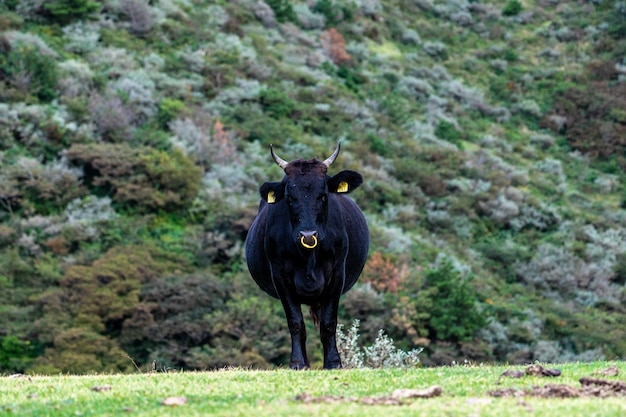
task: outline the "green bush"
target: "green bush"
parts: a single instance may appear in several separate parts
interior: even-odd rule
[[[0,54],[0,70],[3,76],[13,87],[22,92],[31,94],[41,100],[46,102],[50,101],[56,97],[56,91],[58,75],[57,74],[57,64],[54,58],[42,52],[39,48],[29,45],[21,44],[9,50],[5,58]]]
[[[49,14],[52,18],[62,24],[66,24],[74,20],[81,19],[88,16],[100,8],[100,4],[97,2],[89,0],[49,0],[43,3],[43,7]]]
[[[169,122],[173,120],[183,112],[186,108],[184,102],[176,99],[164,98],[159,104],[157,119],[159,126],[163,128],[167,128]]]
[[[346,66],[342,65],[337,70],[337,75],[344,80],[344,84],[347,88],[355,93],[358,93],[361,85],[367,83],[367,78],[363,75],[357,72],[354,68],[350,68]]]
[[[451,123],[444,120],[440,120],[434,132],[437,137],[441,139],[445,140],[456,145],[461,150],[463,149],[462,142],[463,136],[462,132],[457,129],[454,124]]]
[[[473,275],[464,275],[454,268],[450,261],[445,260],[436,268],[429,269],[425,275],[425,289],[420,292],[418,299],[419,310],[427,310],[429,317],[426,327],[429,331],[430,340],[451,341],[455,342],[471,340],[477,331],[486,324],[486,315],[477,308],[478,297],[471,283]],[[426,300],[420,301],[420,297]]]
[[[502,12],[503,16],[513,16],[517,15],[522,11],[523,7],[520,1],[518,0],[509,0],[505,6]]]
[[[312,8],[312,11],[323,14],[326,18],[326,27],[333,27],[344,21],[350,21],[353,19],[356,8],[355,4],[351,2],[347,4],[337,4],[337,2],[333,0],[318,0]]]
[[[288,0],[266,0],[267,5],[271,7],[275,14],[276,18],[280,23],[291,22],[297,23],[297,17],[290,1]]]
[[[30,373],[49,374],[64,372],[75,374],[111,373],[128,372],[133,368],[132,363],[118,345],[117,341],[108,338],[91,331],[80,328],[71,328],[59,333],[55,338],[53,346],[46,349],[43,355],[38,358],[29,370]]]
[[[260,103],[265,113],[275,119],[289,118],[297,108],[297,103],[286,95],[286,93],[280,90],[270,88],[262,90],[259,97]]]
[[[132,148],[125,144],[99,144],[95,145],[74,145],[66,153],[72,163],[82,166],[85,172],[84,183],[96,193],[110,195],[114,201],[130,209],[136,209],[142,212],[154,210],[174,211],[186,206],[194,199],[199,189],[202,172],[196,165],[179,150],[167,152],[147,147]]]
[[[0,5],[0,11],[9,10],[15,10],[15,9],[18,4],[20,0],[6,0],[1,4]]]
[[[0,373],[7,372],[13,373],[18,372],[24,372],[33,360],[34,353],[35,353],[30,341],[26,340],[24,341],[11,334],[0,339]]]

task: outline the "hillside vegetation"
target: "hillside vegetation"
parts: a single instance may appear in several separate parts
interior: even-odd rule
[[[327,157],[341,139],[342,151],[332,170],[353,169],[362,173],[366,182],[351,195],[366,213],[373,245],[360,283],[342,299],[340,321],[346,325],[359,318],[362,342],[373,341],[381,328],[403,349],[423,348],[422,363],[565,361],[625,358],[626,354],[626,100],[626,1],[495,0],[491,1],[437,0],[231,0],[3,0],[0,4],[0,292],[0,373],[126,372],[154,362],[163,368],[210,369],[226,366],[270,367],[288,363],[289,337],[280,303],[260,291],[251,280],[243,258],[243,242],[259,202],[258,187],[265,181],[278,181],[283,174],[270,158],[269,143],[284,159]],[[309,348],[318,367],[322,354],[311,326]]]

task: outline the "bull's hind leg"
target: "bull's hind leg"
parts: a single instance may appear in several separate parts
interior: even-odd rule
[[[290,369],[304,369],[310,367],[306,352],[306,330],[303,316],[300,305],[289,301],[283,301],[283,305],[286,315],[291,338],[292,347],[290,361]]]
[[[336,339],[337,318],[339,299],[339,295],[337,297],[321,305],[320,318],[320,335],[324,353],[324,369],[333,369],[342,367],[340,356],[337,348]]]

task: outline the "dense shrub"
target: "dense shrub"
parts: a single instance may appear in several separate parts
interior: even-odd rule
[[[80,328],[70,328],[56,335],[52,347],[46,349],[44,353],[36,359],[35,363],[27,371],[39,374],[55,374],[64,372],[74,374],[91,374],[95,372],[103,373],[118,372],[130,372],[133,368],[132,362],[119,347],[117,341],[100,335],[92,331]]]
[[[45,53],[35,46],[24,44],[20,44],[10,48],[6,56],[0,55],[0,70],[2,74],[2,78],[12,87],[23,93],[31,94],[43,101],[49,101],[56,97],[57,77],[57,63],[53,57]]]
[[[356,7],[354,3],[346,3],[333,0],[318,0],[312,8],[313,11],[323,14],[326,18],[327,25],[332,27],[343,21],[349,21],[353,19]]]
[[[145,147],[133,148],[127,145],[116,145],[100,144],[98,145],[74,145],[66,153],[72,163],[83,167],[85,184],[96,192],[109,195],[117,202],[128,208],[136,208],[141,211],[150,210],[175,210],[185,206],[193,200],[198,192],[201,173],[200,168],[196,166],[177,149],[168,153]]]
[[[172,121],[182,113],[186,108],[184,102],[176,99],[164,98],[159,104],[158,108],[157,120],[160,126],[165,128]]]
[[[275,14],[276,19],[281,23],[288,22],[292,22],[297,23],[297,17],[293,9],[291,2],[287,0],[267,0],[264,2],[271,7]]]
[[[88,108],[90,116],[96,127],[96,133],[102,137],[105,141],[116,142],[124,142],[129,140],[132,134],[132,121],[134,117],[133,111],[128,105],[123,102],[121,98],[113,94],[101,95],[94,91],[89,97]]]
[[[51,15],[53,19],[57,20],[63,24],[67,23],[75,19],[80,19],[89,15],[99,9],[101,7],[97,2],[89,0],[51,0],[43,3],[43,8]]]
[[[20,372],[25,372],[34,359],[36,352],[33,345],[27,340],[22,340],[12,335],[8,335],[0,338],[0,372],[15,372],[16,370]]]
[[[522,3],[520,1],[516,0],[509,0],[506,4],[502,12],[503,16],[515,16],[519,14],[523,9]]]
[[[604,159],[615,158],[623,170],[626,170],[626,160],[623,155],[626,148],[626,112],[622,109],[626,108],[626,84],[622,83],[614,85],[609,81],[600,81],[592,83],[587,89],[571,88],[557,96],[554,114],[564,117],[564,124],[560,126],[553,123],[554,119],[547,118],[543,121],[544,125],[564,133],[571,147],[591,156]]]
[[[92,52],[98,47],[98,43],[100,39],[99,27],[97,25],[83,22],[83,20],[75,23],[68,25],[63,28],[64,37],[67,41],[64,48],[68,51],[80,54],[84,54]]]
[[[260,91],[259,100],[264,112],[273,118],[278,119],[286,118],[290,117],[297,108],[297,103],[286,95],[283,91],[272,89],[264,89]]]
[[[130,21],[130,29],[131,33],[142,36],[148,33],[152,28],[154,24],[154,20],[153,13],[148,3],[140,0],[122,0],[120,4],[120,10]]]
[[[320,41],[327,55],[334,64],[341,67],[350,64],[351,59],[350,55],[346,51],[346,43],[341,33],[334,28],[332,28],[320,34]]]
[[[157,278],[145,284],[141,289],[137,303],[130,308],[129,314],[123,323],[120,338],[121,345],[134,359],[137,363],[146,364],[155,361],[163,366],[190,367],[183,359],[184,352],[207,342],[212,334],[210,330],[211,323],[204,317],[214,310],[223,308],[226,289],[211,277],[187,277]]]
[[[432,340],[455,341],[468,341],[486,324],[486,314],[479,309],[477,294],[471,284],[473,276],[459,272],[449,260],[443,260],[439,265],[426,271],[424,286],[417,301],[418,310],[428,313],[429,317],[426,326],[428,330],[428,337]]]
[[[82,170],[68,166],[67,160],[59,160],[43,165],[34,159],[20,158],[15,165],[8,168],[11,177],[17,181],[17,189],[21,191],[22,198],[27,199],[36,209],[40,213],[47,214],[61,210],[69,201],[85,195],[87,191],[81,183]]]

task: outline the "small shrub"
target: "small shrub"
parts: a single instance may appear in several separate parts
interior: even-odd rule
[[[180,100],[176,99],[164,98],[158,105],[157,121],[162,128],[166,128],[170,122],[180,115],[186,108],[184,103]]]
[[[94,74],[86,63],[76,60],[67,60],[59,64],[59,79],[58,86],[61,94],[67,99],[79,97],[84,97],[86,99],[92,87],[94,79]]]
[[[261,22],[266,28],[272,28],[276,26],[276,18],[274,10],[265,2],[261,1],[257,2],[254,2],[252,6],[252,11],[254,14]]]
[[[63,28],[64,37],[66,40],[64,48],[68,51],[79,54],[84,54],[92,52],[99,46],[98,43],[100,39],[100,34],[97,25],[81,22],[76,22]]]
[[[0,70],[3,74],[5,78],[13,87],[22,92],[31,94],[43,101],[50,101],[56,97],[57,75],[57,64],[53,57],[42,52],[38,47],[25,44],[20,44],[11,48],[5,60],[0,60]]]
[[[326,25],[327,20],[324,15],[311,9],[305,4],[297,4],[293,6],[300,28],[307,30],[316,30],[323,29]],[[296,29],[295,27],[292,29]]]
[[[344,21],[349,21],[353,19],[356,9],[356,5],[353,3],[347,3],[341,2],[341,4],[334,0],[318,0],[312,8],[313,11],[323,14],[326,18],[327,24],[330,26],[335,26]]]
[[[509,0],[506,4],[502,12],[503,15],[508,17],[517,15],[523,10],[523,6],[519,0]]]
[[[20,0],[5,0],[1,6],[0,4],[0,9],[1,11],[10,10],[15,10],[15,9],[18,4]]]
[[[337,345],[342,359],[342,363],[345,368],[395,368],[408,369],[416,367],[420,362],[419,355],[423,349],[414,349],[408,352],[402,350],[395,347],[393,340],[386,335],[381,328],[372,346],[362,347],[358,344],[360,320],[354,320],[346,335],[343,331],[343,325],[338,325],[337,330]]]
[[[425,272],[425,288],[420,294],[425,300],[418,303],[426,302],[425,307],[430,316],[427,327],[430,331],[430,339],[450,341],[468,341],[486,324],[486,315],[477,307],[478,301],[476,292],[471,285],[473,276],[469,274],[463,274],[456,269],[450,260],[445,259],[436,266]],[[418,308],[419,312],[424,308]]]
[[[150,31],[154,25],[154,19],[151,7],[149,6],[148,2],[141,0],[121,0],[120,8],[122,12],[130,21],[130,32],[136,35],[140,36],[144,35]]]
[[[604,80],[591,83],[587,88],[570,88],[556,96],[554,109],[549,116],[542,121],[543,125],[557,131],[561,129],[565,134],[568,143],[571,147],[595,158],[606,161],[614,158],[622,170],[626,170],[626,159],[623,155],[626,148],[626,125],[623,120],[623,110],[626,105],[626,84],[622,83],[614,84],[609,78]],[[554,123],[555,118],[550,116],[561,116],[565,118],[561,124]],[[588,68],[589,73],[593,74],[593,68]]]
[[[52,20],[56,20],[62,24],[66,24],[74,20],[86,17],[100,8],[100,4],[97,2],[89,0],[50,0],[43,3],[43,7],[47,12],[51,16]]]
[[[329,58],[338,66],[347,65],[350,63],[351,59],[350,55],[346,51],[346,43],[341,33],[334,28],[332,28],[320,34],[320,40],[325,51]]]
[[[112,200],[108,197],[98,197],[90,195],[83,198],[72,200],[65,209],[64,213],[67,224],[71,226],[90,225],[109,221],[119,217],[111,205]]]
[[[276,89],[267,88],[260,91],[259,101],[265,113],[266,113],[275,119],[289,118],[297,108],[297,103],[286,95],[284,91]]]
[[[389,257],[383,255],[378,251],[371,256],[364,269],[362,278],[363,282],[370,282],[378,292],[386,292],[397,293],[399,286],[408,275],[408,269],[407,265],[396,266]]]
[[[437,41],[425,41],[422,46],[425,52],[429,55],[433,57],[443,59],[443,60],[447,59],[448,55],[445,44],[441,42]]]
[[[294,11],[290,0],[265,0],[265,2],[274,12],[276,19],[281,23],[290,22],[297,23],[297,17]]]
[[[23,19],[18,15],[16,13],[3,11],[0,16],[0,32],[7,31],[13,29],[18,29],[23,23]],[[4,6],[0,5],[0,11],[2,11],[2,7]],[[14,8],[13,6],[8,10],[13,10]]]
[[[462,150],[462,145],[461,141],[463,138],[463,133],[452,123],[448,122],[445,120],[440,120],[436,127],[434,132],[437,137],[445,140],[456,145]]]
[[[121,98],[126,106],[132,110],[132,121],[135,126],[141,125],[153,117],[157,115],[158,107],[155,99],[156,91],[156,86],[154,82],[144,70],[130,72],[111,82],[107,86],[109,96],[117,96]]]
[[[8,170],[12,178],[16,180],[22,195],[32,203],[37,212],[46,214],[57,211],[73,199],[85,195],[87,191],[81,183],[82,170],[68,165],[68,161],[64,159],[51,162],[47,164],[42,164],[36,160],[22,157]]]
[[[29,340],[22,340],[15,336],[11,335],[6,335],[0,339],[0,372],[7,372],[11,373],[20,372],[25,372],[35,355],[35,351],[34,347]]]
[[[124,142],[130,139],[132,132],[132,121],[134,117],[132,110],[124,103],[120,97],[110,94],[102,95],[94,91],[89,98],[88,108],[92,120],[96,127],[96,131],[105,141],[114,142]]]

